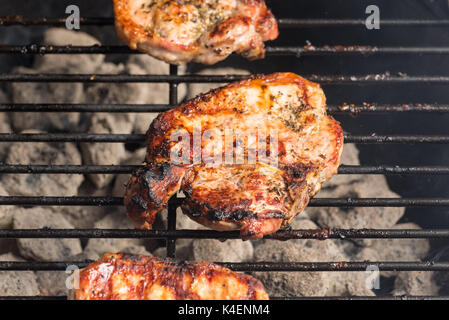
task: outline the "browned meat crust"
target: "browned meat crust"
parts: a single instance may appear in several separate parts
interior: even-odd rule
[[[140,228],[150,229],[157,213],[166,207],[168,199],[179,191],[183,191],[187,199],[182,206],[183,212],[198,222],[217,230],[240,229],[243,238],[259,238],[276,231],[291,222],[307,205],[310,198],[320,190],[321,184],[337,172],[343,145],[343,132],[338,122],[326,114],[325,95],[318,85],[291,73],[278,73],[266,76],[261,75],[211,91],[185,103],[180,107],[161,114],[153,121],[147,133],[147,166],[132,175],[125,194],[125,203],[128,214]],[[204,153],[200,163],[196,157],[197,151],[212,150],[226,140],[225,133],[230,128],[235,132],[230,146],[240,145],[246,162],[212,166],[204,161]],[[183,129],[191,140],[197,130],[204,135],[206,130],[213,130],[219,138],[214,140],[202,140],[200,145],[193,145],[188,154],[188,164],[171,163],[171,153],[180,151],[179,142],[171,140],[172,134]],[[244,138],[247,132],[256,131],[264,127],[267,132],[277,132],[277,143],[269,135],[266,139],[266,148],[277,155],[277,164],[263,158],[252,162],[250,156],[256,148],[254,141]],[[220,155],[224,160],[226,148],[222,148]]]
[[[193,61],[208,64],[213,64],[224,59],[233,52],[237,52],[252,60],[263,58],[265,54],[264,41],[277,39],[278,33],[278,27],[275,18],[267,8],[263,0],[178,0],[174,1],[160,0],[114,0],[115,24],[118,37],[133,49],[138,49],[165,61],[178,64]]]
[[[268,296],[261,282],[250,276],[233,272],[226,268],[207,262],[180,262],[169,259],[118,253],[120,254],[107,254],[99,261],[91,264],[80,272],[79,289],[74,289],[68,297],[75,300],[207,300],[267,300]]]

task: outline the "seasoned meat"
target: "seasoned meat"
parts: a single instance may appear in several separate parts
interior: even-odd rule
[[[153,121],[147,133],[147,146],[146,165],[132,174],[125,193],[125,203],[129,217],[142,229],[150,229],[158,212],[167,207],[168,200],[180,190],[187,197],[181,207],[183,212],[196,221],[217,230],[240,229],[242,238],[260,238],[289,224],[307,205],[310,198],[320,190],[321,184],[337,172],[343,145],[343,132],[338,122],[326,114],[325,96],[320,86],[291,73],[278,73],[267,76],[260,75],[213,90],[185,103],[177,108],[161,114]]]
[[[80,271],[79,288],[72,290],[69,294],[69,299],[80,300],[224,300],[268,300],[268,296],[261,282],[250,276],[237,273],[223,267],[207,262],[179,262],[170,259],[118,253],[120,254],[105,254],[101,260],[92,264]]]
[[[186,63],[192,61],[207,64],[213,64],[224,59],[234,51],[251,60],[265,58],[264,41],[277,39],[278,33],[278,26],[273,14],[268,10],[263,0],[114,0],[115,24],[118,37],[133,49],[138,49],[164,61],[175,64]]]

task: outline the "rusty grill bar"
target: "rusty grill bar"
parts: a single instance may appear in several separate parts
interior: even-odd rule
[[[376,266],[382,271],[449,271],[449,262],[435,262],[429,261],[427,262],[281,262],[265,262],[243,263],[226,263],[216,262],[218,264],[235,271],[244,272],[265,272],[269,271],[286,272],[318,272],[333,271],[337,272],[352,271],[365,271],[368,266]],[[75,265],[81,268],[86,267],[91,262],[68,261],[63,262],[0,262],[0,270],[7,270],[26,271],[30,270],[47,271],[65,271],[69,265]]]
[[[0,173],[28,174],[32,173],[37,174],[107,174],[129,174],[141,166],[136,165],[0,165]],[[340,165],[338,172],[340,174],[380,174],[384,175],[401,174],[415,174],[432,175],[449,174],[449,166],[363,166]]]
[[[323,55],[346,54],[359,54],[363,55],[382,54],[449,54],[449,47],[388,47],[366,46],[319,46],[305,45],[307,46],[283,47],[274,47],[266,46],[266,55],[294,55],[298,56],[307,55]],[[31,44],[33,45],[7,45],[0,47],[0,53],[19,54],[143,54],[132,50],[126,46],[107,46],[103,45],[85,46],[64,46],[42,45]]]
[[[0,104],[0,112],[93,112],[124,113],[131,112],[135,113],[158,112],[167,111],[175,107],[167,104],[109,104],[107,105],[99,104],[9,104]],[[395,105],[366,103],[362,105],[327,105],[327,109],[330,114],[336,114],[341,115],[345,114],[352,115],[357,115],[365,113],[381,114],[382,113],[445,113],[449,112],[449,105],[437,104],[407,104]]]
[[[136,230],[110,229],[49,229],[45,230],[39,229],[28,229],[24,230],[0,230],[0,238],[107,238],[119,238],[176,239],[240,239],[239,231],[225,231],[221,232],[210,230]],[[274,234],[265,236],[264,239],[286,240],[297,239],[315,239],[319,240],[334,239],[387,239],[391,238],[398,239],[432,239],[445,238],[449,237],[449,229],[410,230],[380,229],[375,230],[371,229],[319,229],[315,230],[283,230],[279,231]]]
[[[94,83],[98,82],[109,83],[117,83],[121,82],[136,83],[142,82],[155,83],[221,83],[244,80],[248,76],[238,75],[144,75],[122,74],[117,75],[99,74],[0,74],[0,82],[58,82],[62,83],[67,82],[89,82]],[[394,83],[416,83],[443,84],[449,83],[449,76],[409,76],[402,74],[398,75],[382,74],[368,74],[364,75],[304,75],[308,79],[323,84],[341,85],[366,84],[377,84],[381,83],[385,84]]]
[[[145,140],[145,134],[92,134],[76,133],[72,134],[66,133],[58,133],[56,134],[0,134],[0,142],[92,142],[119,143],[143,143]],[[370,144],[403,143],[413,144],[422,143],[426,143],[445,144],[449,143],[449,135],[372,135],[353,135],[345,134],[345,143]]]
[[[444,206],[449,206],[449,198],[312,198],[307,206],[314,207],[421,207]],[[37,197],[17,196],[0,196],[0,205],[22,205],[45,206],[119,206],[123,205],[123,198],[119,197],[76,197],[78,196],[66,197],[38,196]],[[172,200],[172,204],[177,205],[181,205],[182,198]]]
[[[150,83],[163,82],[169,84],[169,104],[134,105],[130,104],[111,105],[77,104],[0,104],[0,112],[112,112],[116,113],[133,112],[164,112],[178,104],[177,87],[179,83],[217,83],[237,81],[247,77],[239,75],[179,75],[176,66],[170,66],[170,75],[56,74],[0,74],[0,82],[146,82]],[[176,239],[239,239],[238,231],[220,232],[209,230],[176,230],[176,209],[183,199],[173,199],[169,203],[167,230],[59,229],[0,230],[0,238],[142,238],[166,240],[167,256],[175,257]],[[449,271],[449,262],[426,261],[422,262],[379,262],[322,262],[316,263],[294,262],[287,263],[267,262],[241,263],[219,263],[236,271],[285,271],[289,272],[324,271],[365,271],[368,265],[374,265],[383,271]],[[344,229],[294,230],[285,229],[264,238],[284,241],[292,239],[404,239],[408,238],[427,239],[449,239],[449,229],[400,230]],[[267,47],[267,55],[290,55],[299,57],[306,55],[360,55],[365,56],[384,54],[449,54],[449,47],[333,46],[319,46],[307,45],[290,47]],[[387,73],[359,75],[310,75],[305,78],[327,85],[361,85],[426,83],[431,84],[449,84],[449,76],[392,74]],[[0,134],[0,142],[79,142],[142,143],[145,135],[119,134]],[[449,198],[400,198],[396,199],[376,198],[355,199],[351,198],[315,198],[310,201],[310,206],[333,207],[373,207],[377,206],[408,207],[449,206]],[[21,174],[77,174],[104,173],[108,174],[129,173],[138,167],[122,165],[113,166],[79,165],[30,165],[0,164],[0,173]],[[361,105],[328,105],[328,113],[344,115],[395,113],[449,113],[449,104],[389,104],[365,103]],[[0,54],[139,54],[125,46],[96,45],[92,46],[45,46],[33,44],[29,45],[0,45]],[[123,205],[123,199],[115,197],[37,197],[5,196],[0,198],[0,205],[77,206],[114,206]],[[449,174],[449,166],[349,166],[341,165],[338,174],[415,174],[430,175]],[[345,134],[345,142],[378,144],[395,143],[418,144],[449,144],[449,136],[411,135],[361,135]],[[345,27],[365,26],[365,20],[357,19],[279,19],[280,28]],[[65,270],[68,265],[86,266],[88,262],[61,261],[57,262],[0,262],[0,270]],[[65,18],[8,16],[0,18],[0,26],[65,26]],[[390,19],[380,21],[383,27],[449,27],[449,20],[413,20]],[[297,299],[308,300],[323,299],[357,300],[374,299],[401,300],[449,299],[448,296],[434,297],[298,297],[294,298],[276,297],[272,299]],[[81,19],[81,26],[113,26],[113,18],[90,17]],[[64,299],[66,297],[0,297],[0,300],[17,299],[35,300]]]
[[[365,20],[361,19],[278,19],[278,23],[281,28],[321,27],[352,26],[365,26]],[[0,17],[0,26],[12,26],[16,25],[27,26],[65,26],[66,18],[60,17],[35,17],[13,16]],[[383,26],[394,27],[414,26],[419,27],[440,27],[449,26],[449,20],[441,19],[437,20],[395,19],[385,19],[381,21]],[[80,24],[84,26],[110,26],[114,24],[114,19],[106,17],[80,17]]]
[[[168,204],[168,208],[167,229],[168,231],[172,231],[176,230],[176,206],[171,199]],[[169,101],[170,105],[176,105],[178,102],[178,83],[170,83],[169,88]],[[166,243],[167,257],[175,258],[176,248],[176,239],[171,238],[167,238]],[[178,72],[178,67],[170,64],[169,70],[170,76],[176,76]]]

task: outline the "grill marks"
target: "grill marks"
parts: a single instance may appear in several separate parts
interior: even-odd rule
[[[143,210],[147,210],[148,208],[147,204],[143,197],[141,196],[135,196],[131,198],[133,205],[137,206],[139,209]]]
[[[151,226],[154,222],[157,213],[167,207],[168,201],[179,189],[184,176],[188,170],[185,168],[171,165],[167,163],[152,163],[135,171],[127,185],[124,201],[129,217],[135,221],[141,229],[151,229]]]
[[[337,172],[343,141],[343,132],[337,121],[326,115],[325,96],[319,86],[292,73],[278,73],[271,75],[258,75],[203,94],[177,108],[161,114],[152,123],[147,133],[147,167],[136,172],[130,180],[125,197],[128,213],[140,228],[150,228],[157,212],[165,208],[170,197],[180,190],[187,196],[181,209],[194,220],[216,230],[240,229],[242,238],[259,238],[276,231],[291,222],[306,206],[310,198],[319,191],[321,184]],[[222,140],[222,160],[226,160],[225,133],[228,128],[233,131],[233,144],[235,149],[237,138],[241,140],[244,163],[223,163],[218,166],[209,166],[203,159],[195,164],[192,137],[196,129],[201,134],[210,129],[216,131]],[[277,165],[258,157],[255,163],[248,162],[250,151],[259,147],[252,140],[242,139],[247,131],[258,132],[259,128],[277,132]],[[170,164],[170,152],[177,142],[171,141],[171,134],[182,128],[190,138],[190,164]],[[219,139],[201,141],[199,151],[213,150]],[[269,135],[259,140],[267,145],[265,151],[276,145]],[[147,208],[140,204],[142,199],[149,202]]]
[[[204,216],[212,222],[218,222],[222,221],[233,222],[237,222],[254,217],[258,213],[248,210],[242,209],[238,209],[232,210],[232,207],[241,207],[248,208],[251,203],[251,200],[244,200],[239,203],[234,203],[231,208],[223,208],[223,210],[213,208],[208,202],[201,202],[190,198],[188,202],[182,205],[183,212],[184,212],[193,218],[193,219]]]
[[[235,300],[267,300],[268,296],[260,281],[250,276],[240,274],[223,267],[208,262],[188,262],[137,255],[123,254],[107,254],[99,261],[91,264],[80,272],[80,289],[74,290],[69,296],[77,300],[96,300],[135,299],[140,300],[163,299],[191,300],[206,299],[214,300],[218,299]]]
[[[261,220],[270,225],[272,219],[282,219],[288,210],[284,203],[288,195],[285,191],[285,186],[277,169],[261,164],[253,166],[245,165],[215,169],[195,167],[192,182],[183,190],[187,197],[181,208],[187,214],[194,220],[215,229],[222,230],[241,228],[246,225],[260,225]],[[243,237],[261,236],[254,231],[251,235],[242,234]],[[270,189],[269,185],[275,186]]]

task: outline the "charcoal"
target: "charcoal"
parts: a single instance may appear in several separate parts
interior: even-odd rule
[[[81,243],[79,239],[35,239],[21,238],[16,240],[20,253],[23,257],[37,261],[64,261],[67,257],[78,254],[82,252]],[[54,229],[73,229],[73,226],[66,220],[62,214],[55,212],[46,208],[37,207],[30,209],[22,209],[14,211],[13,225],[13,229],[41,229],[45,228]]]
[[[165,75],[169,74],[169,65],[148,55],[132,55],[128,60],[126,67],[126,71],[130,74],[143,75],[147,74],[158,75]],[[166,83],[136,83],[138,84],[131,84],[136,87],[136,90],[139,94],[135,102],[137,104],[169,104],[169,85]],[[139,113],[135,119],[133,133],[140,134],[146,133],[151,123],[158,113]],[[178,84],[178,100],[179,102],[183,100],[186,94],[186,84]],[[185,66],[178,66],[178,74],[182,74],[185,73]]]
[[[77,194],[78,188],[84,180],[82,175],[76,174],[4,174],[0,176],[1,184],[6,192],[11,195],[22,196],[72,196]],[[9,151],[5,162],[9,164],[62,165],[72,164],[77,165],[81,165],[81,157],[79,152],[75,145],[71,143],[31,143],[15,142],[10,145]],[[42,133],[34,130],[32,131],[27,131],[24,133]]]
[[[40,294],[35,274],[33,271],[0,271],[0,291],[2,296],[35,296]],[[24,260],[10,253],[0,255],[0,261],[20,262]]]
[[[212,89],[220,87],[226,85],[226,83],[189,83],[187,87],[187,98],[191,99],[202,93],[205,93]],[[250,75],[250,72],[246,70],[234,68],[227,67],[225,68],[207,68],[197,73],[199,75]]]
[[[103,238],[97,239],[89,239],[86,246],[85,250],[90,252],[94,252],[101,256],[105,253],[116,253],[121,251],[126,248],[144,245],[145,241],[142,239],[135,239]],[[105,217],[94,224],[94,227],[98,229],[133,229],[134,227],[132,223],[126,216],[123,212],[111,212],[105,216]]]
[[[436,282],[434,278],[435,274],[434,272],[416,271],[411,271],[407,272],[401,271],[396,278],[394,285],[396,286],[392,293],[397,296],[401,296],[405,295],[410,296],[434,296],[438,295],[440,289]]]

